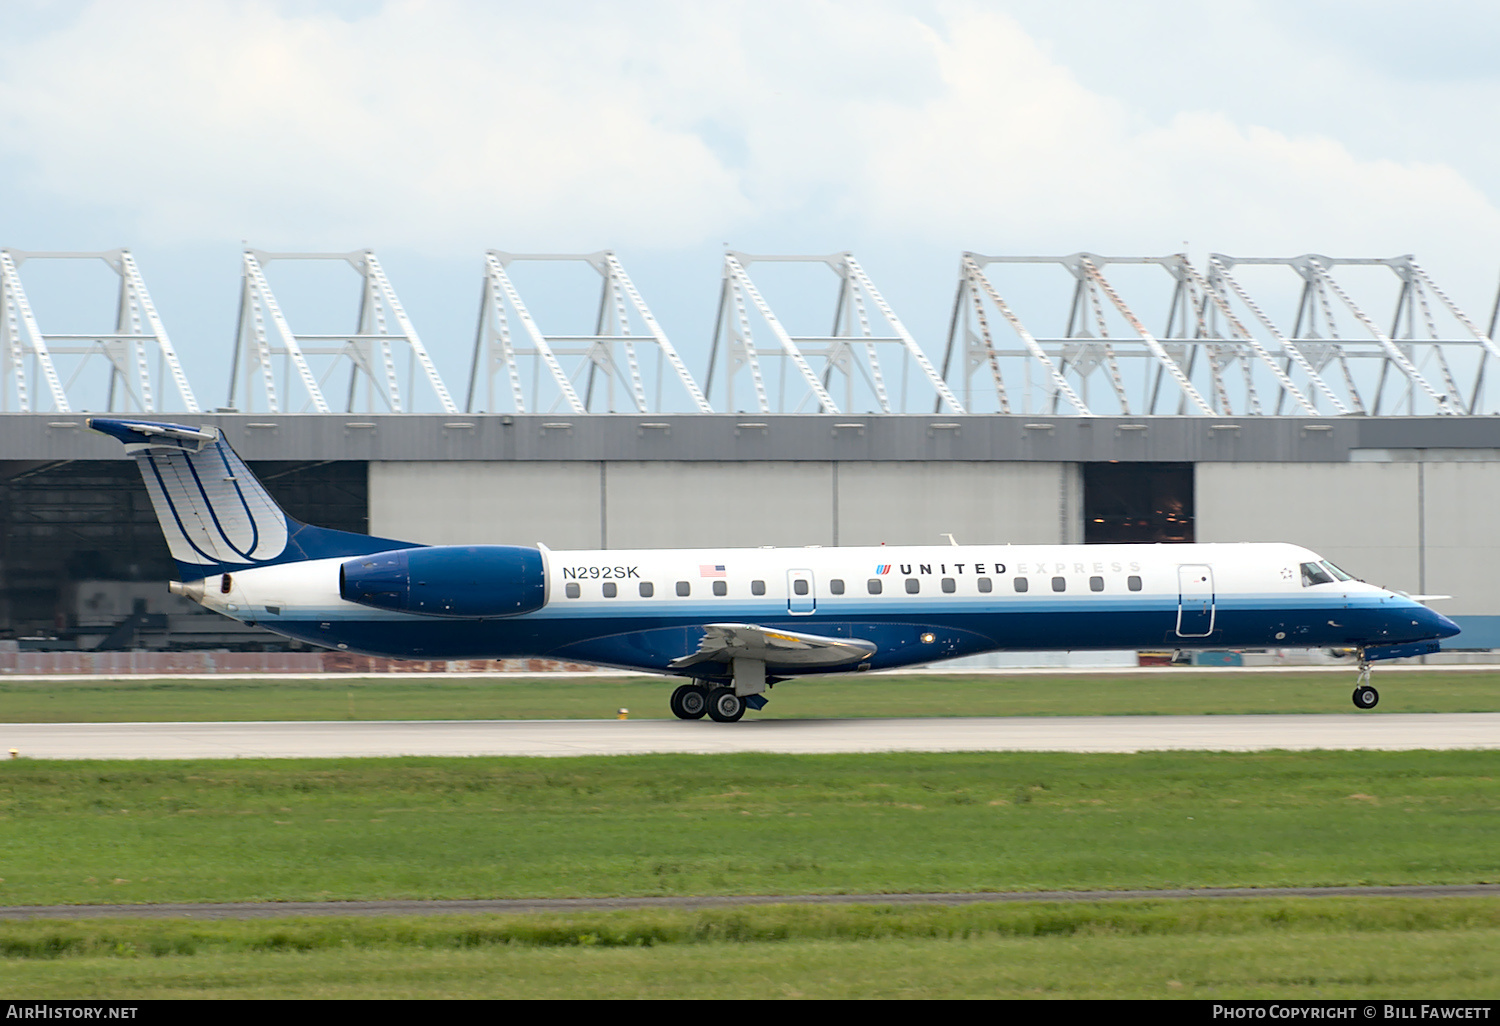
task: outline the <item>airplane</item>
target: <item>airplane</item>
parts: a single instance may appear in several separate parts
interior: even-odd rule
[[[137,462],[181,578],[168,587],[219,613],[313,645],[361,654],[414,659],[545,658],[668,675],[684,680],[668,703],[677,717],[732,722],[765,705],[768,687],[798,676],[888,669],[1002,650],[1352,648],[1360,669],[1352,700],[1360,710],[1376,707],[1379,693],[1369,685],[1371,662],[1435,652],[1459,626],[1408,595],[1364,583],[1305,547],[1281,543],[1089,545],[985,545],[552,551],[543,545],[425,545],[305,525],[285,513],[215,428],[93,417],[88,426],[120,440]]]

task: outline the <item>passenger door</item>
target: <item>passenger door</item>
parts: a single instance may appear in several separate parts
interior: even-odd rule
[[[1179,608],[1176,632],[1177,636],[1187,638],[1207,637],[1213,632],[1215,615],[1215,600],[1212,568],[1207,565],[1182,565],[1178,567],[1179,589]]]
[[[813,571],[805,569],[795,569],[787,571],[788,601],[788,613],[795,615],[809,615],[815,612],[816,602]]]

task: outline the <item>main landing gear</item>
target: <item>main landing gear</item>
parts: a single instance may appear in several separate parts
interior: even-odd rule
[[[689,720],[701,719],[706,715],[715,721],[727,723],[739,721],[743,716],[747,707],[746,699],[738,695],[733,687],[723,687],[709,688],[700,683],[682,685],[675,689],[670,700],[671,711],[679,718]]]
[[[735,722],[741,719],[747,707],[744,699],[737,695],[732,688],[721,688],[710,692],[708,707],[708,714],[712,720],[723,723]]]
[[[1368,683],[1371,676],[1371,666],[1362,648],[1359,653],[1359,674],[1355,688],[1352,694],[1352,700],[1356,708],[1363,710],[1373,709],[1378,703],[1379,699],[1378,691]]]
[[[688,720],[701,719],[709,710],[708,692],[704,688],[696,684],[684,684],[675,689],[670,700],[670,707],[673,714],[679,718]]]

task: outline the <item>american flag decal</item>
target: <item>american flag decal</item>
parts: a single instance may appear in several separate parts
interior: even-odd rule
[[[700,564],[700,578],[724,578],[727,576],[725,566],[723,565],[716,565]]]

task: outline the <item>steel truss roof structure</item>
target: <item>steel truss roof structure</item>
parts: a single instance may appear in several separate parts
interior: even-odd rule
[[[125,249],[96,252],[30,252],[0,249],[0,321],[4,329],[3,355],[0,359],[0,410],[31,412],[36,405],[61,413],[71,412],[77,403],[68,393],[82,387],[83,373],[101,357],[108,366],[106,409],[112,412],[157,412],[163,377],[170,376],[183,410],[199,413],[198,403],[131,253]],[[113,331],[76,334],[43,333],[20,278],[20,266],[28,260],[103,260],[120,278]],[[77,357],[72,373],[64,380],[58,368],[59,358]],[[33,381],[43,385],[46,395],[33,397]],[[154,349],[157,369],[153,375],[151,355]]]
[[[617,412],[617,386],[634,413],[662,411],[662,391],[667,363],[698,414],[712,411],[702,391],[612,250],[586,254],[518,254],[492,250],[486,252],[484,281],[465,409],[472,413],[481,380],[485,388],[481,410],[493,412],[500,408],[494,386],[495,376],[503,370],[508,380],[511,407],[515,413],[537,412],[545,403],[540,369],[547,368],[547,385],[557,392],[549,397],[552,410],[587,413],[601,401],[606,412]],[[513,263],[533,261],[583,262],[602,277],[593,334],[578,335],[543,334],[507,271]],[[654,396],[650,396],[638,346],[655,349]],[[526,363],[531,371],[530,402],[524,382]],[[519,337],[512,327],[512,320],[520,325]]]
[[[936,406],[958,414],[966,411],[853,255],[847,252],[823,256],[753,255],[729,250],[725,256],[723,278],[705,391],[711,392],[715,371],[723,352],[725,412],[737,411],[736,375],[747,369],[756,412],[773,412],[761,361],[768,359],[782,360],[776,412],[800,412],[811,403],[817,412],[837,414],[856,411],[856,386],[862,382],[879,413],[905,412],[911,365],[916,364],[920,378],[935,394]],[[792,335],[762,295],[747,270],[755,262],[826,264],[839,279],[832,326],[828,335]],[[893,399],[876,346],[900,347],[903,359],[897,397]],[[752,334],[752,308],[776,341],[776,346],[757,347]],[[786,364],[793,365],[806,391],[793,385],[797,406],[787,411]],[[830,389],[835,373],[842,376],[842,407]],[[890,334],[876,334],[869,309],[873,308]],[[815,372],[809,357],[822,362]]]
[[[1500,393],[1486,398],[1500,294],[1485,323],[1462,310],[1414,258],[1241,257],[1212,253],[1197,267],[1184,253],[1161,256],[991,256],[967,251],[962,257],[940,372],[852,254],[760,255],[726,250],[704,387],[699,385],[615,253],[525,254],[489,250],[486,255],[465,412],[708,414],[716,381],[721,412],[851,414],[980,413],[1063,416],[1467,416],[1500,412]],[[410,413],[421,403],[444,414],[460,413],[374,252],[273,253],[246,248],[227,409],[243,412]],[[200,412],[199,404],[130,251],[36,253],[3,248],[0,258],[0,411]],[[44,332],[20,276],[23,263],[44,260],[103,261],[120,279],[112,330],[78,334]],[[360,276],[361,292],[353,332],[326,334],[295,332],[266,276],[272,261],[343,261]],[[599,292],[571,309],[592,321],[590,334],[545,334],[515,282],[517,264],[585,265],[600,278]],[[832,312],[827,334],[796,334],[787,325],[821,321]],[[833,280],[809,278],[809,267],[831,270]],[[538,288],[532,300],[559,298]]]
[[[250,249],[244,250],[240,312],[229,386],[230,407],[236,406],[236,391],[243,387],[238,408],[246,413],[255,410],[255,378],[268,412],[279,412],[288,403],[292,371],[303,388],[303,411],[332,412],[324,390],[337,371],[348,370],[345,412],[403,412],[410,408],[410,398],[404,400],[393,343],[406,346],[408,393],[415,387],[417,363],[444,413],[459,412],[374,253],[368,249],[341,253],[274,253]],[[299,334],[292,330],[266,277],[265,264],[274,261],[345,261],[360,275],[362,282],[356,329],[348,334]],[[315,374],[307,357],[332,357],[320,376]],[[283,357],[282,381],[279,385],[273,357]],[[275,335],[266,328],[269,319]]]
[[[1182,253],[1160,257],[1106,257],[1086,252],[1052,257],[1006,257],[964,253],[944,361],[944,377],[956,376],[965,401],[973,409],[978,391],[1002,413],[1169,414],[1220,416],[1361,414],[1456,415],[1483,413],[1483,380],[1491,357],[1500,357],[1493,335],[1495,317],[1484,332],[1409,255],[1386,259],[1335,258],[1314,254],[1288,258],[1244,258],[1212,253],[1202,273]],[[1051,309],[1063,331],[1049,336],[1031,330],[1014,309],[1028,295],[1006,280],[1020,267],[1062,269],[1069,277],[1065,307]],[[1137,288],[1131,306],[1110,278],[1132,265],[1164,271],[1153,288]],[[1262,284],[1258,298],[1240,279],[1262,269],[1274,270],[1297,289],[1269,295]],[[1347,278],[1363,268],[1390,272],[1360,282],[1363,306]],[[1137,311],[1148,308],[1166,319],[1160,335],[1151,333]],[[1367,310],[1375,300],[1394,313],[1387,329]]]

